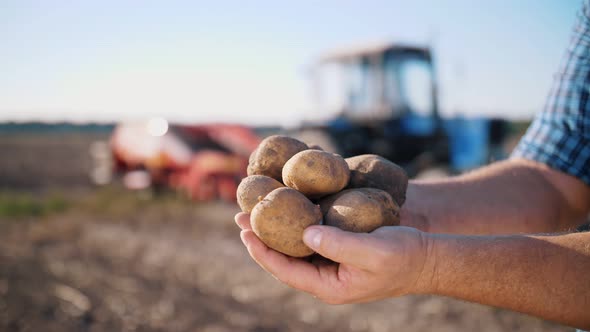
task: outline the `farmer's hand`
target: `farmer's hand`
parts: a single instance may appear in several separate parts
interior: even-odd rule
[[[289,257],[269,248],[260,241],[251,228],[249,214],[240,213],[235,216],[237,225],[242,229],[241,238],[253,259],[267,271],[287,285],[309,293],[330,304],[365,302],[412,293],[421,293],[430,291],[433,267],[429,259],[430,241],[428,234],[410,227],[382,227],[370,233],[356,233],[346,232],[330,226],[312,226],[305,229],[304,242],[319,254],[335,262],[328,262],[320,259],[308,260]]]

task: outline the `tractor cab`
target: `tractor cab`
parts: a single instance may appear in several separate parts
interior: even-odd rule
[[[446,159],[448,148],[438,112],[436,81],[431,54],[429,48],[392,44],[383,44],[334,52],[321,57],[314,68],[316,101],[323,114],[338,114],[328,122],[328,130],[340,153],[345,156],[349,156],[367,153],[374,153],[411,168],[418,159],[424,161],[424,157],[432,159]]]

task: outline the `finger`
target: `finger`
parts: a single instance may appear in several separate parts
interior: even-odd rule
[[[307,228],[304,232],[303,240],[307,245],[321,255],[336,262],[341,263],[349,264],[361,269],[370,270],[374,267],[373,259],[372,246],[368,238],[368,234],[355,233],[343,231],[335,227],[327,226],[312,226]]]
[[[267,247],[251,230],[243,230],[240,235],[250,254],[255,261],[268,272],[281,281],[290,286],[309,293],[319,296],[324,295],[320,292],[331,288],[328,284],[328,279],[326,275],[321,275],[319,270],[312,264],[300,259],[287,256]]]
[[[234,219],[236,223],[242,230],[251,229],[250,218],[250,214],[244,213],[245,212],[241,212],[236,214]]]

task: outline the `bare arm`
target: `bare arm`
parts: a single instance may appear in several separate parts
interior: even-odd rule
[[[487,166],[465,175],[439,180],[412,181],[408,187],[407,200],[402,209],[402,224],[435,233],[474,234],[504,234],[554,232],[572,229],[581,224],[587,216],[590,205],[590,187],[575,178],[541,164],[521,159],[514,159]]]
[[[433,235],[433,252],[429,266],[434,270],[423,275],[433,276],[427,293],[449,296],[475,302],[514,310],[572,326],[590,329],[590,233],[575,233],[566,235],[550,236],[461,236]]]
[[[468,236],[425,233],[409,227],[382,227],[371,233],[350,233],[328,226],[312,226],[305,230],[304,242],[321,255],[338,263],[311,262],[286,256],[266,247],[251,230],[249,215],[239,214],[235,220],[242,229],[241,237],[252,257],[265,269],[287,285],[310,293],[324,301],[332,304],[364,302],[408,294],[437,294],[514,310],[576,327],[590,328],[590,232],[548,236],[515,235],[507,236]]]

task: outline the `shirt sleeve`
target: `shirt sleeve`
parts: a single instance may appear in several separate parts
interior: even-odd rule
[[[585,0],[581,9],[568,47],[558,71],[555,75],[552,87],[543,110],[536,115],[531,125],[513,152],[511,157],[519,157],[543,163],[553,168],[576,177],[590,185],[590,28],[590,1]]]

